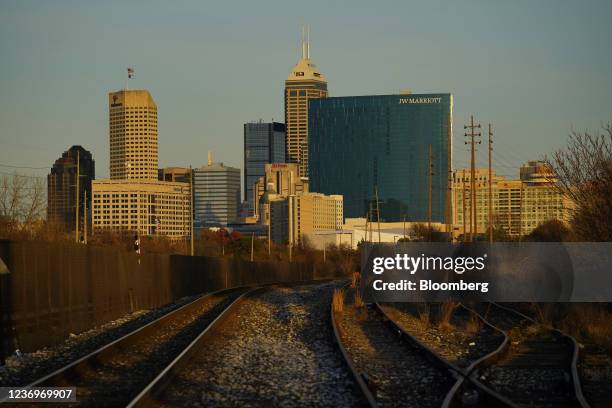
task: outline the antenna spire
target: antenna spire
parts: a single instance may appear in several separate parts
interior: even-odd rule
[[[302,59],[306,59],[307,57],[307,44],[305,38],[305,28],[306,27],[302,26],[301,38],[302,52]]]
[[[309,41],[310,35],[310,26],[308,23],[307,28],[306,47],[306,58],[309,59],[310,59],[310,39]]]

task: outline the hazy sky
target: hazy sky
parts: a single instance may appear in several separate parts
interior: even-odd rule
[[[564,145],[569,129],[598,129],[602,122],[612,120],[612,23],[612,1],[484,1],[272,1],[216,2],[194,1],[0,1],[0,164],[48,167],[70,146],[78,143],[93,152],[98,179],[109,175],[107,93],[125,86],[126,67],[133,67],[137,72],[129,87],[150,89],[159,107],[159,165],[204,165],[208,149],[213,151],[215,159],[241,168],[243,158],[242,123],[258,119],[283,121],[283,83],[299,56],[300,25],[311,24],[311,57],[328,79],[330,96],[396,93],[404,89],[420,92],[451,92],[454,96],[455,166],[467,165],[462,129],[472,112],[483,125],[492,121],[495,133],[495,165],[501,174],[517,175],[520,162],[534,159]],[[484,165],[486,149],[482,149],[480,160]],[[49,170],[30,171],[44,176]],[[13,171],[0,166],[0,172]]]

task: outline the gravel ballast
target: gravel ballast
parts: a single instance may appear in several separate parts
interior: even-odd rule
[[[347,289],[343,313],[335,313],[339,328],[341,341],[360,372],[366,375],[365,379],[379,407],[439,407],[455,382],[449,372],[441,370],[430,363],[423,354],[416,350],[389,329],[380,313],[365,307],[355,308],[353,299],[354,289]]]
[[[181,371],[159,399],[167,406],[220,407],[246,406],[261,407],[353,407],[362,405],[357,387],[335,344],[329,318],[329,311],[333,288],[338,287],[338,283],[272,288],[262,293],[245,298],[207,341],[205,347],[190,359],[190,364]]]
[[[115,340],[194,300],[197,296],[190,296],[179,299],[175,302],[153,310],[143,310],[132,313],[80,334],[71,334],[64,342],[52,347],[46,348],[30,353],[24,353],[20,356],[10,356],[0,368],[0,386],[6,387],[25,386],[45,376]]]

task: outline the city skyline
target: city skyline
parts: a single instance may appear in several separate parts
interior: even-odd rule
[[[244,5],[244,16],[226,16],[222,5],[207,15],[201,7],[186,3],[172,11],[168,21],[165,7],[152,4],[148,20],[137,14],[137,5],[122,5],[123,12],[113,20],[94,4],[66,11],[70,4],[3,3],[0,46],[4,54],[0,84],[5,90],[0,98],[0,164],[41,167],[45,169],[19,171],[44,177],[54,159],[67,147],[77,143],[90,150],[100,166],[99,178],[109,177],[108,130],[104,107],[106,94],[124,87],[127,66],[137,70],[129,88],[149,89],[159,104],[160,167],[204,164],[208,149],[230,166],[242,168],[242,124],[254,120],[283,120],[283,85],[287,73],[300,57],[300,24],[311,24],[312,57],[328,79],[330,96],[341,96],[396,93],[409,87],[414,93],[449,92],[455,96],[454,168],[467,166],[462,128],[472,112],[483,126],[492,121],[495,134],[494,166],[499,174],[516,175],[520,165],[562,146],[571,128],[597,130],[608,118],[606,99],[612,85],[606,75],[612,66],[611,54],[604,52],[611,29],[604,24],[608,2],[587,5],[559,2],[554,16],[548,15],[545,5],[521,3],[496,8],[470,3],[461,10],[450,4],[442,11],[423,5],[380,6],[380,15],[370,17],[366,30],[362,27],[371,6],[359,5],[344,18],[338,5],[329,6],[324,17],[312,12],[279,20],[277,16],[288,16],[290,9],[280,4],[270,18],[250,5]],[[485,153],[481,148],[478,165],[485,163]],[[400,24],[401,16],[411,16],[407,25]],[[272,30],[265,27],[270,21],[279,22]],[[476,21],[459,20],[471,14]],[[251,10],[258,19],[246,19]],[[13,172],[3,166],[0,171]]]

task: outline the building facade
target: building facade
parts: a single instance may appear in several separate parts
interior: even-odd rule
[[[193,179],[194,199],[194,218],[195,224],[198,228],[226,226],[230,223],[234,222],[238,217],[238,212],[240,201],[240,169],[226,166],[222,163],[214,163],[211,156],[209,154],[209,161],[207,165],[193,170],[194,180]]]
[[[159,174],[158,161],[157,108],[152,96],[147,90],[122,90],[109,93],[110,180],[95,180],[92,184],[92,223],[94,230],[113,230],[128,231],[141,235],[159,235],[175,238],[183,237],[191,234],[192,196],[189,183],[175,182],[186,174],[175,168],[167,173],[163,169]],[[159,181],[159,176],[166,180],[166,173],[172,181]]]
[[[156,180],[158,176],[158,137],[157,106],[150,93],[146,90],[122,90],[109,93],[108,98],[110,138],[110,178],[114,180],[130,179],[143,180]]]
[[[567,222],[572,204],[558,189],[555,185],[556,179],[553,172],[544,162],[531,161],[520,167],[520,179],[507,179],[492,172],[492,216],[494,228],[502,230],[511,237],[517,237],[529,234],[538,226],[546,221],[555,220]],[[454,210],[453,215],[454,235],[459,236],[470,233],[470,226],[472,213],[471,206],[471,192],[470,184],[471,178],[469,169],[459,169],[453,172],[453,192]],[[488,169],[476,169],[476,225],[475,234],[487,234],[489,223],[488,219],[489,209]]]
[[[75,145],[63,153],[61,157],[56,160],[47,179],[47,186],[48,190],[47,197],[48,202],[47,209],[47,221],[62,226],[68,231],[74,231],[76,222],[77,188],[77,172],[79,176],[79,200],[79,225],[81,226],[86,219],[90,222],[89,214],[91,209],[92,189],[92,182],[95,178],[95,163],[91,153],[80,146]],[[89,209],[86,213],[84,208]]]
[[[308,151],[309,145],[308,141],[309,127],[308,101],[313,98],[323,98],[328,97],[327,82],[324,76],[313,63],[310,58],[310,44],[308,39],[302,38],[302,54],[298,63],[294,66],[285,83],[285,118],[287,139],[286,154],[287,163],[297,163],[300,176],[308,177],[308,164],[309,156]]]
[[[254,186],[265,174],[265,165],[272,163],[284,163],[286,155],[286,129],[285,124],[276,122],[265,123],[261,122],[249,123],[244,124],[244,193],[245,209],[248,216],[254,216],[253,195]]]
[[[190,183],[191,169],[186,167],[167,167],[158,169],[158,180],[160,181],[177,182]]]
[[[428,150],[431,146],[431,180],[432,222],[451,223],[452,121],[453,99],[451,94],[400,94],[373,96],[338,97],[309,100],[309,121],[309,176],[310,190],[327,194],[338,194],[344,196],[344,213],[347,218],[363,217],[372,211],[370,207],[377,193],[381,221],[424,221],[428,220],[430,158]]]
[[[290,195],[300,194],[308,192],[308,179],[299,177],[298,164],[289,163],[273,163],[264,165],[264,176],[260,178],[253,188],[254,216],[259,222],[268,225],[266,210],[263,206],[267,199],[264,195],[266,193],[286,197]]]
[[[104,230],[110,230],[131,231],[140,235],[158,235],[176,238],[191,235],[191,192],[187,183],[161,182],[154,180],[148,181],[144,180],[136,182],[132,180],[95,180],[92,185],[93,193],[93,225],[95,229]]]
[[[318,193],[305,193],[295,195],[285,196],[275,195],[270,198],[270,227],[272,239],[276,242],[282,243],[287,242],[292,245],[301,244],[305,238],[322,231],[334,233],[342,229],[343,221],[343,198],[339,195],[326,195]]]

